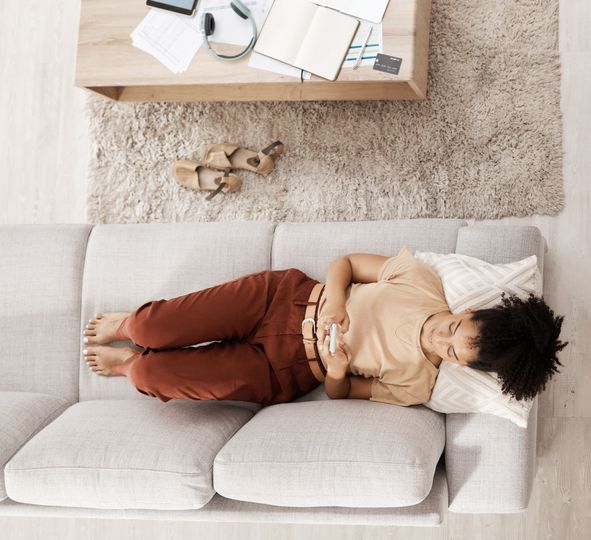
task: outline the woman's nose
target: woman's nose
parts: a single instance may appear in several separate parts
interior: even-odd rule
[[[437,344],[443,347],[444,346],[449,346],[450,338],[451,336],[442,335],[438,332],[435,337],[436,337],[436,344]]]

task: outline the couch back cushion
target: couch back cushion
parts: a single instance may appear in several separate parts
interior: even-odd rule
[[[349,253],[360,252],[374,253],[389,256],[397,255],[401,247],[406,246],[411,250],[430,251],[441,253],[455,252],[459,228],[467,224],[464,220],[415,219],[411,220],[394,220],[343,222],[278,223],[274,234],[271,268],[280,270],[292,267],[298,268],[314,279],[324,282],[329,264],[338,257]]]
[[[274,224],[269,222],[252,221],[248,222],[204,222],[103,225],[95,226],[89,240],[83,281],[81,331],[88,320],[99,311],[132,311],[150,300],[171,298],[216,285],[241,276],[270,268],[270,256]],[[80,378],[80,401],[92,399],[155,399],[140,393],[125,377],[106,377],[90,372],[79,349]],[[130,346],[130,342],[116,342],[117,346]]]
[[[42,393],[60,397],[72,403],[78,401],[78,366],[80,347],[80,292],[87,240],[91,229],[90,225],[45,225],[4,225],[0,227],[0,338],[3,347],[0,353],[0,391],[17,391]]]
[[[538,267],[543,278],[544,257],[546,250],[545,240],[538,228],[533,226],[483,224],[479,224],[463,228],[459,231],[456,252],[483,260],[492,264],[502,264],[521,260],[532,255],[536,255]]]

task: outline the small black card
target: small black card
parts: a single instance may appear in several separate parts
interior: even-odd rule
[[[397,75],[399,72],[402,60],[401,58],[396,57],[384,54],[378,53],[374,64],[373,69]]]

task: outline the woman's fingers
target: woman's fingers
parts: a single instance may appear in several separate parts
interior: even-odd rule
[[[330,334],[330,325],[332,324],[332,320],[331,319],[327,319],[322,323],[318,325],[320,330],[321,336],[318,337],[323,340],[326,336]]]
[[[348,315],[344,320],[341,326],[341,329],[342,333],[346,333],[348,331],[349,325],[349,321]]]
[[[319,326],[318,340],[321,342],[323,351],[329,352],[330,336],[330,327],[333,322],[330,318],[324,325]],[[341,349],[342,351],[346,353],[346,344],[344,338],[344,333],[343,329],[341,325],[337,323],[336,343],[337,349]]]

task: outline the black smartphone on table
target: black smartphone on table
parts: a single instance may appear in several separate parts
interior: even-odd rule
[[[198,1],[199,0],[161,0],[157,1],[151,0],[147,0],[146,3],[147,6],[154,7],[171,11],[191,16],[194,14]]]

